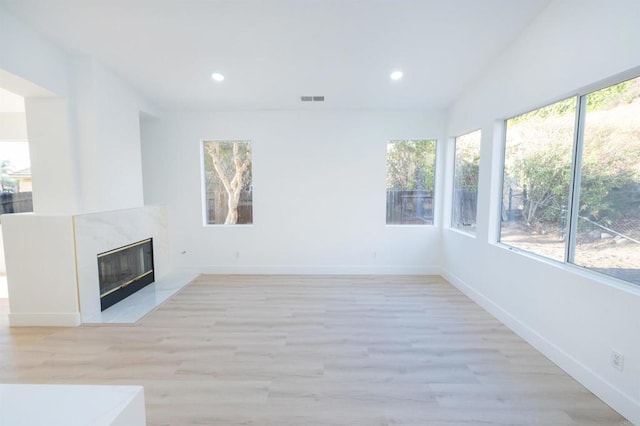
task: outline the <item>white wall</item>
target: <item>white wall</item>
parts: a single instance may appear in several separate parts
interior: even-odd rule
[[[154,111],[154,107],[142,99],[109,70],[91,58],[74,56],[20,22],[0,6],[0,40],[10,40],[10,43],[0,43],[0,86],[24,97],[27,108],[27,124],[32,160],[47,157],[47,161],[32,165],[34,192],[34,207],[38,213],[67,214],[71,212],[90,212],[141,207],[143,202],[139,119],[140,110]],[[45,98],[52,98],[51,103],[65,103],[66,111],[56,107],[48,119],[43,122],[47,115],[41,107]],[[55,119],[56,138],[47,138],[45,129],[49,128]],[[65,180],[73,182],[62,185],[53,185],[60,177],[61,172],[66,175]],[[56,202],[55,194],[50,193],[52,187],[56,187],[64,201]],[[29,111],[29,100],[33,105],[38,103],[38,109],[34,114]],[[41,129],[42,139],[34,140],[31,135]],[[47,193],[42,197],[38,192]]]
[[[448,229],[443,230],[442,250],[444,275],[469,295],[519,333],[605,401],[635,423],[640,423],[640,288],[600,277],[573,268],[513,252],[495,243],[500,199],[500,167],[502,147],[500,120],[561,98],[591,84],[640,66],[640,2],[633,0],[559,0],[553,2],[502,55],[450,110],[447,133],[452,136],[478,128],[483,129],[479,198],[478,236],[473,238]],[[621,352],[625,357],[624,371],[620,372],[610,366],[611,349]]]
[[[0,86],[25,98],[25,104],[27,123],[27,137],[31,139],[29,148],[32,164],[34,208],[48,214],[65,214],[76,209],[78,203],[77,180],[76,173],[77,165],[73,152],[75,145],[70,107],[73,101],[70,56],[63,50],[24,25],[0,7],[0,40],[10,40],[10,43],[0,43]],[[55,188],[56,194],[50,191]]]
[[[141,108],[149,107],[139,98],[112,73],[94,60],[84,57],[75,59],[75,78],[77,133],[78,140],[77,149],[81,202],[80,211],[91,212],[140,207],[143,203],[139,116]]]
[[[50,325],[55,326],[74,326],[80,324],[80,318],[76,280],[73,222],[71,216],[62,216],[27,214],[2,215],[2,227],[5,250],[10,308],[9,321],[12,326]]]
[[[385,177],[386,145],[389,140],[403,138],[441,138],[444,124],[442,113],[425,114],[402,112],[275,112],[179,113],[142,121],[145,203],[168,205],[173,262],[177,268],[192,268],[212,272],[273,273],[433,273],[438,271],[440,230],[431,226],[385,226]],[[200,146],[203,139],[216,140],[240,139],[253,141],[254,226],[203,226]]]
[[[0,6],[0,41],[0,70],[0,85],[23,97],[44,95],[47,91],[64,97],[70,95],[71,91],[70,66],[68,54],[63,50],[23,24]],[[27,83],[21,81],[26,79]]]
[[[26,116],[24,112],[0,112],[0,141],[6,140],[7,141],[26,141],[27,137],[26,126]]]
[[[76,165],[73,139],[70,134],[69,117],[69,109],[67,101],[61,97],[31,97],[25,99],[25,106],[27,117],[27,129],[33,186],[32,190],[34,212],[44,214],[71,214],[79,209],[79,187],[80,179]]]
[[[0,225],[0,276],[5,275],[6,275],[6,266],[4,248],[3,235],[2,231],[2,227]]]

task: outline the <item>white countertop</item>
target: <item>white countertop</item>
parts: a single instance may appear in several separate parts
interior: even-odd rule
[[[70,426],[104,426],[108,425],[119,426],[144,426],[146,422],[144,403],[144,392],[141,386],[74,385],[0,384],[0,426],[55,426],[59,425]]]

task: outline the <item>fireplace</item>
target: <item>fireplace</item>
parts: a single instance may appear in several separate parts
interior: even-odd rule
[[[100,302],[102,311],[148,285],[154,281],[153,254],[153,248],[152,239],[150,238],[135,243],[98,254],[98,263],[100,294]]]

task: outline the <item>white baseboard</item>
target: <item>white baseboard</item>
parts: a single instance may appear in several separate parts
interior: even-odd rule
[[[79,326],[81,322],[80,313],[74,313],[63,314],[57,313],[9,313],[9,324],[11,327],[20,326],[45,326],[68,327]]]
[[[234,265],[207,266],[181,267],[176,269],[187,272],[196,273],[221,275],[226,274],[232,275],[236,274],[257,275],[440,275],[441,268],[437,266],[423,266],[401,265],[397,266],[349,265],[325,265],[317,266],[313,265],[293,266]]]
[[[441,275],[454,286],[512,330],[584,386],[634,424],[640,425],[640,404],[632,398],[615,387],[582,363],[521,321],[455,275],[441,269]]]

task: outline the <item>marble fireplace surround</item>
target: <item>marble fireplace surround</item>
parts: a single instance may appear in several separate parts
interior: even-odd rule
[[[80,309],[83,322],[102,322],[96,319],[101,316],[97,255],[101,253],[149,238],[153,238],[154,266],[156,280],[160,279],[167,274],[169,266],[169,255],[166,208],[157,206],[150,206],[141,208],[77,215],[73,217],[75,236],[77,277],[78,283]]]
[[[10,326],[74,326],[84,323],[134,322],[161,303],[193,279],[195,275],[170,273],[167,213],[165,206],[146,206],[138,208],[74,215],[47,215],[31,213],[6,215],[2,216],[10,311],[9,318]],[[146,287],[101,313],[97,254],[148,238],[153,238],[154,254],[155,283]]]

